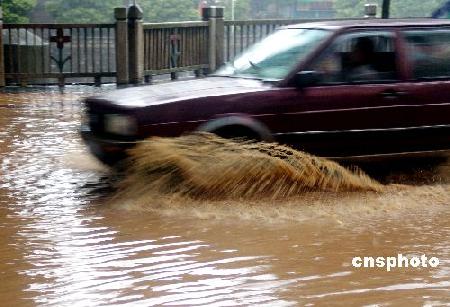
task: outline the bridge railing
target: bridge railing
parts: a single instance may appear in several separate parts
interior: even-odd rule
[[[38,83],[51,83],[51,79],[58,79],[61,84],[68,79],[75,79],[80,83],[86,78],[94,78],[98,84],[102,77],[115,77],[116,62],[115,57],[115,24],[3,24],[3,43],[5,78],[8,83],[25,84],[33,80]]]
[[[149,77],[156,75],[170,73],[173,79],[176,78],[176,74],[181,71],[193,71],[198,75],[209,68],[208,48],[209,28],[209,23],[204,21],[196,22],[155,23],[148,23],[143,25],[144,37],[144,76]]]

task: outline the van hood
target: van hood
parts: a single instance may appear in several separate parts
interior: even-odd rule
[[[145,107],[155,105],[159,105],[182,100],[191,100],[199,98],[238,94],[266,90],[273,86],[258,80],[241,78],[223,77],[207,77],[209,78],[164,83],[144,86],[121,89],[98,96],[91,97],[86,99],[87,104],[93,103],[112,104],[120,107],[127,108]]]

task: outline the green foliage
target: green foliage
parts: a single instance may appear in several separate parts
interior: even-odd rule
[[[2,2],[3,14],[5,23],[25,23],[29,21],[27,16],[30,11],[34,8],[36,4],[36,0],[3,0]]]
[[[367,2],[364,0],[337,0],[339,1],[335,1],[335,7],[337,16],[335,17],[340,18],[349,18],[362,17],[364,14],[364,6]],[[375,1],[371,2],[375,4]]]
[[[235,3],[235,20],[244,20],[249,19],[251,4],[251,0],[236,0]],[[221,3],[225,8],[225,19],[227,20],[231,20],[232,18],[232,0],[225,0]]]
[[[144,11],[144,21],[149,22],[158,22],[177,21],[200,20],[200,15],[197,7],[192,0],[141,0],[137,1]]]
[[[54,18],[55,22],[92,23],[113,22],[113,8],[124,5],[124,0],[46,0],[45,5],[46,11]],[[200,20],[200,15],[198,8],[199,0],[136,0],[143,9],[145,22],[185,21],[190,20]],[[391,0],[391,17],[429,17],[433,11],[443,4],[447,0]],[[36,0],[3,0],[2,4],[4,15],[4,22],[9,23],[28,23],[28,14],[36,6]],[[380,15],[382,0],[334,0],[337,18],[362,17],[364,13],[364,3],[378,3]],[[254,0],[235,0],[235,20],[242,20],[249,19],[251,15],[251,5]],[[225,19],[231,19],[231,6],[232,0],[220,0],[219,4],[225,6]],[[281,0],[259,0],[265,8]],[[298,1],[311,1],[309,0],[282,0],[285,5],[293,5]]]
[[[433,11],[442,6],[447,0],[425,0],[427,1],[419,0],[391,0],[391,17],[431,17]]]
[[[447,0],[391,0],[391,5],[390,16],[394,18],[409,17],[430,17],[433,11],[444,4]],[[382,0],[375,0],[371,1],[361,0],[335,0],[335,7],[338,18],[361,17],[364,15],[364,5],[367,3],[377,3],[379,8],[377,13],[381,14]]]
[[[139,0],[138,3],[142,8],[144,12],[144,22],[162,22],[183,21],[200,20],[200,14],[197,6],[199,2],[190,0]]]
[[[47,0],[45,7],[47,12],[54,18],[56,22],[96,23],[109,22],[113,22],[113,11],[115,7],[123,6],[124,0]],[[149,22],[184,21],[191,20],[200,20],[200,15],[198,9],[198,1],[194,0],[136,0],[143,10],[144,14],[144,21]]]
[[[122,0],[107,0],[109,1],[95,0],[48,0],[45,5],[46,11],[54,18],[56,22],[67,23],[96,23],[113,22],[113,8],[124,5]]]

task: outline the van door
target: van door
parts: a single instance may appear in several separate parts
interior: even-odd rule
[[[321,76],[317,85],[303,89],[287,89],[295,99],[297,105],[296,112],[286,115],[285,122],[290,124],[289,131],[280,132],[276,137],[283,142],[296,144],[299,148],[326,156],[353,156],[390,153],[403,150],[396,135],[391,132],[406,125],[405,116],[409,118],[411,110],[407,106],[407,94],[403,86],[398,58],[396,31],[384,30],[362,30],[344,34],[337,38],[331,46],[310,65],[306,66],[305,71],[316,71]]]
[[[406,126],[410,127],[409,132],[413,149],[419,151],[446,149],[450,149],[450,28],[438,27],[440,28],[413,29],[402,31],[402,39],[405,44],[406,59],[408,63],[409,69],[408,81],[402,86],[408,94],[408,103],[416,108],[415,116],[407,119],[409,120]]]

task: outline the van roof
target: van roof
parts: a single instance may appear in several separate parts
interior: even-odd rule
[[[317,28],[335,30],[349,28],[390,27],[418,27],[425,26],[423,27],[432,26],[450,26],[450,19],[417,18],[395,19],[366,18],[364,19],[325,20],[310,22],[300,23],[286,26],[285,28]]]

